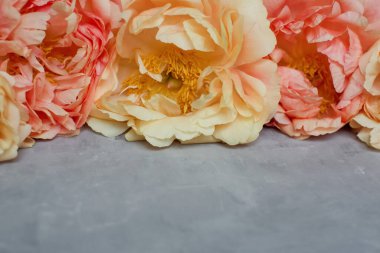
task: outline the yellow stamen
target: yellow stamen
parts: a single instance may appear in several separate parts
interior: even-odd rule
[[[57,42],[53,40],[54,41],[44,42],[40,45],[40,49],[44,52],[46,59],[51,60],[56,60],[65,65],[66,65],[66,61],[67,62],[73,58],[64,54],[68,53],[64,51],[59,49],[60,50],[56,50],[53,43]],[[55,50],[54,51],[54,52],[51,51]]]
[[[45,76],[46,80],[47,80],[53,85],[57,85],[57,83],[55,79],[54,80],[55,75],[49,72],[46,72]]]
[[[183,113],[187,113],[191,111],[191,103],[195,100],[205,91],[206,87],[199,91],[197,86],[198,80],[203,70],[202,63],[204,63],[193,51],[185,51],[172,47],[169,48],[164,50],[162,54],[158,55],[154,55],[142,56],[142,60],[147,70],[154,74],[160,74],[164,77],[162,82],[159,82],[151,78],[147,75],[135,74],[126,79],[123,83],[124,93],[128,95],[135,94],[149,98],[156,94],[161,94],[176,101],[180,107]]]

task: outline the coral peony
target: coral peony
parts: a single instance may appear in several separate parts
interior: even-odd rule
[[[32,144],[27,138],[30,132],[30,126],[26,124],[27,119],[28,117],[26,111],[23,110],[21,106],[17,101],[12,87],[14,84],[14,79],[6,73],[0,71],[0,161],[10,160],[16,157],[19,146],[29,146]]]
[[[272,30],[276,33],[278,40],[278,46],[271,55],[272,59],[279,63],[279,71],[281,78],[281,97],[280,105],[272,124],[290,136],[302,139],[335,132],[351,120],[360,110],[362,106],[363,76],[359,69],[359,60],[363,52],[372,44],[374,39],[379,32],[378,11],[373,11],[374,1],[348,0],[265,0],[264,4],[268,7]]]
[[[116,136],[131,128],[126,134],[126,139],[132,141],[145,139],[153,145],[160,147],[169,146],[175,139],[187,143],[220,141],[233,145],[254,141],[265,123],[272,117],[279,100],[278,80],[276,74],[276,64],[264,58],[275,48],[275,37],[270,29],[265,8],[260,0],[242,0],[236,1],[216,0],[194,1],[169,1],[137,0],[128,2],[123,7],[124,22],[117,35],[117,55],[105,73],[98,89],[96,105],[88,122],[94,130],[108,136]]]
[[[49,21],[49,14],[42,10],[40,11],[27,11],[39,5],[39,1],[11,0],[2,0],[0,3],[0,12],[1,16],[0,23],[0,57],[5,56],[9,53],[13,53],[22,56],[27,57],[30,53],[28,46],[39,45],[44,38],[48,19]]]
[[[29,112],[29,123],[32,127],[32,138],[50,139],[59,134],[72,135],[78,133],[79,129],[86,121],[92,105],[96,86],[100,76],[108,62],[107,43],[112,39],[112,28],[118,25],[119,5],[109,0],[99,1],[95,0],[87,1],[56,1],[50,0],[40,1],[34,0],[28,1],[15,0],[11,1],[1,1],[0,12],[5,18],[0,21],[0,57],[1,69],[13,75],[16,80],[15,89],[17,94],[17,98]]]
[[[364,85],[366,92],[366,98],[362,112],[353,119],[350,124],[358,133],[359,138],[368,145],[376,149],[380,149],[380,39],[362,58],[360,62],[360,67],[362,72],[365,76],[365,81]]]

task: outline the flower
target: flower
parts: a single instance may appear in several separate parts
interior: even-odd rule
[[[11,26],[6,24],[0,27],[7,27],[4,38],[6,42],[17,46],[8,47],[0,59],[1,69],[8,72],[16,78],[15,90],[17,94],[17,98],[29,112],[29,123],[32,127],[31,137],[39,139],[53,139],[57,134],[68,135],[77,134],[86,121],[92,105],[96,87],[99,79],[109,59],[107,48],[112,38],[112,29],[118,25],[119,3],[108,0],[104,1],[93,0],[89,1],[56,1],[50,0],[36,1],[9,1],[1,11],[7,13],[13,13],[9,19],[15,24]]]
[[[380,149],[380,40],[361,58],[360,65],[361,70],[365,77],[365,81],[364,85],[366,92],[366,98],[362,112],[353,119],[350,124],[358,133],[358,138],[373,148]]]
[[[20,146],[24,146],[24,147],[32,145],[31,141],[27,139],[30,132],[30,126],[26,124],[27,118],[27,114],[21,107],[17,101],[12,87],[14,84],[14,79],[6,73],[0,71],[0,161],[10,160],[17,156],[17,151]]]
[[[276,64],[265,58],[275,47],[275,38],[269,27],[265,8],[260,0],[242,0],[236,1],[216,0],[194,1],[147,1],[137,0],[128,2],[123,7],[124,22],[117,35],[116,54],[112,63],[105,72],[97,91],[95,106],[88,121],[89,126],[94,130],[108,136],[117,136],[130,129],[125,136],[128,141],[146,140],[154,146],[163,147],[168,146],[176,139],[185,143],[213,142],[220,141],[233,145],[254,141],[265,123],[271,118],[279,100],[278,80],[276,74]]]
[[[273,0],[265,0],[264,2],[268,9],[272,30],[277,34],[278,46],[271,55],[272,59],[279,63],[279,71],[281,78],[281,97],[280,105],[271,124],[275,126],[288,135],[300,139],[332,133],[337,131],[347,123],[360,111],[363,101],[362,95],[364,78],[359,69],[359,60],[365,50],[373,43],[378,32],[378,20],[375,16],[380,14],[373,11],[374,1],[348,0],[302,0],[298,1],[286,0],[279,1]]]
[[[1,16],[0,25],[0,57],[12,53],[26,57],[30,52],[28,46],[39,45],[42,41],[45,35],[45,31],[47,27],[47,22],[49,19],[49,15],[41,9],[40,11],[31,11],[42,3],[42,1],[8,0],[0,2],[0,12]]]

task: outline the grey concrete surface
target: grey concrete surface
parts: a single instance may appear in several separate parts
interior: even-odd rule
[[[336,135],[303,142],[292,140],[271,129],[266,129],[256,143],[236,148],[231,148],[218,144],[186,146],[177,145],[163,150],[154,149],[143,143],[127,143],[122,138],[108,139],[85,130],[78,138],[59,138],[50,142],[40,142],[32,149],[22,150],[17,161],[0,165],[0,253],[77,253],[81,252],[98,253],[222,253],[376,253],[380,252],[380,153],[369,149],[359,142],[351,132],[345,130]]]

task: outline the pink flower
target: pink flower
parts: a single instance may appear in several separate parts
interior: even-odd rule
[[[1,16],[0,21],[0,57],[8,54],[9,53],[14,53],[26,57],[30,52],[28,46],[40,44],[44,38],[48,20],[50,15],[42,10],[33,10],[34,8],[39,6],[43,1],[8,0],[2,0],[0,3],[0,12]]]
[[[346,0],[264,0],[265,5],[268,9],[272,29],[277,35],[278,45],[271,57],[280,64],[279,71],[281,78],[281,93],[282,97],[279,108],[273,119],[272,124],[290,136],[301,139],[335,132],[345,125],[353,117],[360,111],[363,101],[362,95],[364,78],[359,69],[359,59],[363,53],[373,42],[379,32],[378,16],[380,11],[374,11],[375,1]]]
[[[34,1],[14,1],[3,5],[1,13],[15,12],[7,19],[16,23],[11,31],[7,31],[3,37],[7,43],[12,43],[21,47],[9,47],[4,51],[6,55],[0,58],[1,68],[14,76],[16,80],[15,88],[18,99],[29,112],[29,123],[32,127],[31,138],[49,139],[53,138],[58,134],[70,135],[77,134],[80,128],[86,121],[92,105],[96,87],[100,76],[108,62],[109,58],[107,48],[113,36],[112,29],[118,25],[119,12],[119,4],[111,1],[68,1],[36,0]],[[31,30],[28,26],[33,26],[34,33],[28,34],[20,30],[23,25],[23,18],[34,17],[26,22],[26,31]],[[11,27],[5,24],[0,27]]]

